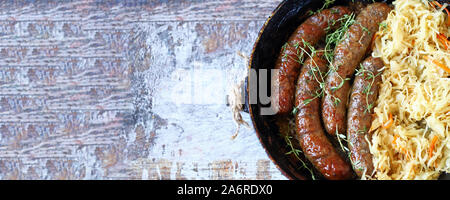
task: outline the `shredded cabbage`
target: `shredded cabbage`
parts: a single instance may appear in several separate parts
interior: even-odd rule
[[[435,9],[428,1],[414,0],[397,0],[392,3],[395,7],[384,22],[380,25],[372,55],[381,58],[385,64],[379,95],[374,112],[374,117],[371,128],[370,151],[373,156],[373,160],[376,173],[375,178],[384,180],[427,179],[437,179],[442,172],[450,173],[450,137],[449,133],[450,115],[450,74],[437,65],[433,61],[441,63],[450,69],[450,50],[445,49],[445,45],[441,43],[437,35],[442,34],[448,37],[450,33],[450,29],[446,24],[447,16],[443,10],[447,5]],[[389,126],[382,126],[389,120],[389,114],[393,115],[393,124]]]

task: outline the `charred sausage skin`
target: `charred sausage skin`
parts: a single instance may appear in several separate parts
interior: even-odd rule
[[[347,133],[348,145],[350,152],[350,157],[352,164],[354,170],[359,177],[362,177],[364,173],[369,177],[373,174],[374,168],[372,158],[367,140],[370,138],[368,134],[372,121],[373,108],[378,96],[379,85],[381,81],[381,73],[385,63],[379,58],[369,57],[365,60],[364,60],[358,73],[356,74],[352,89],[348,111],[347,126]]]
[[[352,175],[351,166],[339,155],[330,142],[327,137],[320,122],[320,98],[316,98],[316,92],[320,90],[319,82],[323,82],[322,73],[326,72],[328,64],[327,60],[324,58],[323,51],[319,52],[312,58],[308,58],[305,63],[299,76],[296,88],[295,105],[298,109],[295,118],[296,118],[297,136],[301,148],[307,158],[326,179],[335,180],[349,179]]]
[[[373,35],[379,30],[379,25],[387,16],[392,9],[385,3],[373,3],[364,8],[358,15],[354,24],[350,26],[343,39],[336,47],[334,54],[334,60],[331,67],[332,69],[326,79],[325,95],[322,101],[322,116],[325,126],[326,131],[331,135],[335,135],[337,133],[344,134],[346,130],[346,114],[347,104],[350,86],[347,80],[352,78],[356,68],[362,60],[368,49]]]
[[[272,79],[272,91],[271,100],[275,113],[280,114],[286,114],[291,112],[294,104],[295,84],[298,77],[305,53],[304,50],[310,54],[310,50],[306,44],[313,46],[325,37],[327,27],[333,25],[330,30],[332,30],[338,27],[338,23],[333,23],[343,16],[351,12],[348,7],[341,6],[337,6],[332,8],[323,10],[320,12],[310,17],[297,28],[282,48],[279,56],[276,62],[275,69],[280,69]]]

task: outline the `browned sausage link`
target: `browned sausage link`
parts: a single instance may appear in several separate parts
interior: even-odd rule
[[[354,73],[355,69],[362,60],[370,44],[373,35],[378,31],[379,25],[387,16],[391,9],[386,3],[373,3],[364,8],[358,15],[354,24],[350,26],[343,39],[336,47],[334,54],[334,59],[331,71],[326,80],[326,89],[322,104],[322,115],[326,130],[330,135],[335,135],[336,131],[341,134],[344,134],[346,129],[346,108],[350,86],[342,83],[348,78],[351,78]]]
[[[316,56],[307,59],[298,79],[295,105],[298,109],[296,116],[297,135],[302,149],[305,155],[315,167],[326,178],[331,180],[348,179],[352,177],[351,167],[337,152],[328,139],[320,122],[320,105],[319,107],[320,98],[316,98],[318,91],[320,94],[320,87],[319,82],[323,81],[321,73],[326,72],[328,63],[324,57],[322,52],[318,52]]]
[[[373,174],[374,168],[368,142],[366,140],[366,136],[369,140],[368,130],[371,128],[373,108],[378,96],[379,83],[381,82],[381,70],[384,66],[383,61],[379,58],[368,57],[362,64],[362,67],[356,75],[351,94],[348,112],[347,131],[347,136],[349,149],[351,153],[350,156],[353,167],[358,176],[361,177],[364,173],[369,177]]]
[[[279,77],[272,79],[272,89],[271,102],[276,113],[281,114],[285,114],[292,111],[294,102],[295,82],[297,80],[304,54],[303,49],[309,52],[309,48],[305,46],[304,41],[313,46],[327,34],[325,30],[328,26],[333,25],[332,29],[336,27],[338,23],[334,23],[345,14],[349,14],[351,12],[347,7],[337,6],[332,8],[324,10],[310,17],[298,27],[288,40],[288,41],[282,48],[274,68],[279,70],[275,77]]]

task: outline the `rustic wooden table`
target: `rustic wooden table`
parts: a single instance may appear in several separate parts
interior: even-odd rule
[[[249,56],[255,40],[264,22],[281,0],[158,0],[120,1],[74,0],[58,1],[44,0],[20,1],[0,1],[0,179],[286,179],[269,159],[252,129],[242,128],[235,140],[231,139],[236,127],[229,108],[225,104],[225,95],[245,72],[247,65],[245,55]],[[250,122],[248,114],[243,114],[244,120]]]

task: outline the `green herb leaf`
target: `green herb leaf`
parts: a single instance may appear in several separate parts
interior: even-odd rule
[[[343,78],[339,76],[341,79],[341,81],[339,85],[338,86],[334,86],[330,88],[332,92],[334,92],[339,89],[344,85],[345,81],[351,80],[349,78],[343,79]]]
[[[302,102],[304,103],[302,104],[307,105],[313,101],[313,99],[307,99]]]
[[[290,151],[284,154],[287,155],[294,154],[294,155],[302,164],[301,168],[302,167],[306,169],[310,172],[311,175],[313,180],[315,180],[316,179],[314,173],[312,169],[308,167],[306,163],[300,158],[300,154],[303,152],[300,150],[295,148],[292,143],[291,138],[292,140],[292,136],[286,135],[284,138],[287,145],[290,149]]]
[[[387,28],[387,23],[386,22],[382,22],[378,25],[384,29],[382,30],[386,30]]]
[[[332,65],[334,58],[334,50],[335,46],[343,40],[346,33],[350,26],[354,23],[355,23],[355,16],[353,13],[349,15],[345,15],[338,19],[335,23],[341,23],[341,26],[333,32],[329,34],[327,34],[325,41],[325,56],[330,65]],[[328,28],[327,30],[331,29],[328,27],[335,26],[332,22],[331,26],[327,27]],[[330,70],[336,70],[331,68],[330,66]]]
[[[334,105],[337,106],[340,104],[341,100],[338,98],[333,96],[331,97],[335,100],[332,101],[334,101]]]
[[[297,114],[299,109],[297,108],[299,107],[294,107],[293,111],[292,109],[292,114],[295,115]]]

